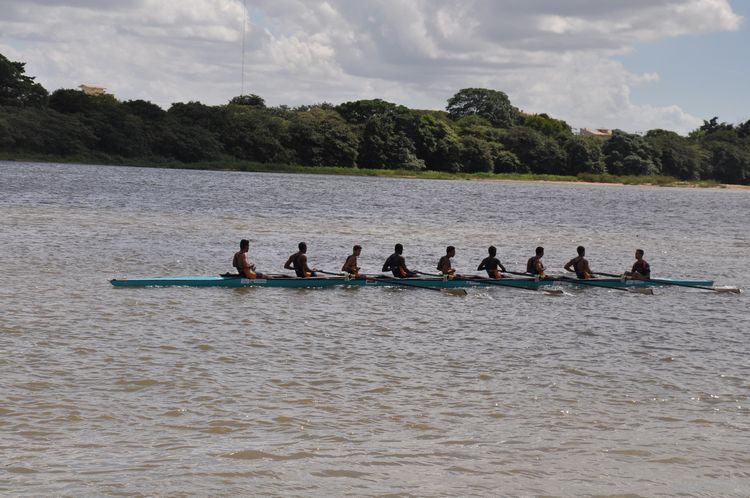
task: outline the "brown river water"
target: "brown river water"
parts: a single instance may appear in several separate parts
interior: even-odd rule
[[[546,246],[546,266],[559,270],[583,243],[593,269],[617,274],[632,265],[634,249],[643,248],[656,276],[712,278],[720,285],[746,286],[750,280],[750,191],[397,179],[194,171],[0,162],[0,495],[7,496],[611,496],[750,496],[750,319],[748,296],[669,287],[649,296],[602,289],[567,289],[561,297],[508,288],[470,289],[465,297],[405,288],[335,288],[329,289],[113,288],[107,280],[115,277],[213,275],[228,271],[240,238],[251,239],[251,257],[262,271],[278,272],[299,241],[307,241],[311,265],[337,271],[353,244],[362,244],[361,267],[375,274],[398,241],[410,266],[430,272],[448,244],[456,245],[455,267],[471,274],[492,243],[508,270],[522,271],[537,244]]]

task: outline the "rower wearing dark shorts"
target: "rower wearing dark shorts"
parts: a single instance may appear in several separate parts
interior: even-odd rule
[[[635,253],[636,262],[634,263],[630,272],[625,272],[625,276],[633,279],[644,280],[650,279],[650,266],[648,262],[643,259],[644,253],[643,249],[637,249]]]
[[[404,257],[402,256],[403,248],[402,244],[396,244],[394,249],[395,251],[392,255],[387,258],[382,268],[382,272],[391,271],[395,277],[400,278],[415,277],[417,273],[408,269],[406,266]]]
[[[496,257],[497,251],[496,247],[490,246],[488,249],[489,256],[483,259],[479,265],[477,271],[485,270],[490,278],[497,279],[503,278],[501,272],[505,272],[506,270],[498,258]]]
[[[537,275],[543,278],[545,277],[544,272],[545,268],[542,262],[542,258],[544,254],[544,248],[540,246],[535,249],[535,255],[528,259],[526,269],[526,273],[533,275]]]
[[[284,266],[285,269],[293,269],[299,278],[315,277],[316,273],[314,269],[310,269],[307,264],[307,258],[306,253],[307,247],[305,241],[298,244],[299,251],[290,256]]]
[[[260,272],[256,272],[254,263],[248,258],[247,254],[249,250],[249,241],[243,238],[240,242],[240,250],[234,254],[232,265],[237,271],[239,276],[252,279],[259,278],[269,278]]]
[[[353,248],[353,253],[349,256],[347,258],[344,264],[341,269],[341,271],[345,272],[355,278],[359,278],[360,276],[359,272],[360,268],[357,264],[357,259],[361,252],[361,246],[356,244]]]
[[[452,266],[451,258],[455,256],[455,246],[448,246],[446,250],[446,255],[442,256],[439,260],[437,266],[437,270],[439,270],[443,276],[447,276],[450,278],[454,278],[456,275],[456,270]]]
[[[578,256],[574,258],[564,265],[564,269],[567,271],[574,271],[579,279],[592,279],[592,273],[588,262],[585,258],[585,248],[582,246],[578,246],[577,249]]]

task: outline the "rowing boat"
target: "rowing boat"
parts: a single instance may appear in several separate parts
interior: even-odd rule
[[[132,279],[114,279],[109,282],[116,287],[147,287],[170,286],[205,287],[269,287],[292,288],[313,288],[339,286],[397,286],[403,283],[410,286],[437,288],[456,288],[475,287],[506,286],[535,289],[541,286],[552,285],[553,281],[542,281],[531,278],[525,279],[503,279],[499,281],[482,278],[460,278],[452,279],[416,277],[408,278],[381,277],[351,278],[340,276],[300,278],[296,277],[279,277],[264,279],[250,279],[237,276],[220,276],[159,277]]]
[[[545,286],[553,285],[557,283],[610,288],[633,288],[670,285],[665,283],[687,286],[712,286],[714,282],[710,280],[672,279],[658,279],[661,281],[621,279],[590,279],[578,284],[576,278],[561,280],[554,279],[538,280],[531,278],[508,278],[497,280],[478,277],[460,277],[453,279],[417,277],[405,278],[383,277],[351,278],[340,276],[301,278],[295,277],[277,277],[265,279],[250,279],[237,276],[212,276],[160,277],[131,279],[114,279],[109,282],[115,287],[147,287],[170,286],[203,287],[228,287],[232,288],[247,287],[314,288],[341,286],[397,286],[402,283],[412,286],[439,288],[502,287],[515,287],[535,290]]]

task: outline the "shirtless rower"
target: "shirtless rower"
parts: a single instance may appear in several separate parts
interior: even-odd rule
[[[447,276],[450,278],[455,278],[456,274],[456,270],[452,266],[451,258],[455,256],[455,246],[448,246],[446,250],[446,255],[442,256],[437,264],[437,268],[443,276]]]
[[[298,247],[299,251],[290,256],[284,266],[285,269],[293,269],[298,277],[302,278],[313,277],[317,276],[315,270],[308,267],[306,253],[307,247],[305,242],[299,242]]]
[[[415,277],[417,273],[408,269],[406,266],[404,257],[402,256],[403,250],[402,244],[396,244],[394,249],[395,251],[392,255],[388,257],[383,266],[381,271],[391,271],[395,277],[400,278]]]
[[[269,278],[268,276],[256,271],[254,263],[249,259],[247,254],[249,250],[249,241],[243,238],[240,242],[240,250],[234,254],[232,265],[237,271],[239,276],[252,279],[259,278]]]
[[[643,259],[644,253],[643,249],[637,249],[635,253],[636,262],[633,265],[631,271],[625,272],[625,276],[634,279],[642,280],[646,280],[650,279],[650,266],[648,262]]]
[[[477,271],[485,270],[490,278],[497,279],[503,278],[502,273],[500,272],[505,272],[506,270],[498,258],[496,257],[497,251],[496,247],[490,246],[488,249],[489,256],[483,259],[479,265]]]
[[[542,262],[542,258],[544,254],[544,248],[540,246],[535,249],[535,256],[533,256],[527,261],[527,265],[526,272],[532,275],[538,275],[542,278],[545,278],[544,272],[545,268]]]
[[[585,248],[582,246],[578,246],[577,249],[578,256],[572,259],[564,265],[564,269],[570,272],[574,271],[579,279],[592,279],[592,273],[588,262],[585,258]]]
[[[341,269],[343,271],[355,278],[359,278],[360,274],[359,272],[360,268],[357,264],[357,259],[361,253],[361,249],[362,249],[360,245],[355,245],[353,248],[353,253],[349,256],[347,258],[344,264]]]

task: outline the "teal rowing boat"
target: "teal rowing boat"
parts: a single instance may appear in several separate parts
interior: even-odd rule
[[[554,279],[538,280],[531,278],[506,278],[497,280],[480,277],[460,277],[453,279],[417,277],[403,279],[391,277],[380,276],[354,279],[340,276],[302,278],[281,276],[265,279],[249,279],[236,276],[213,276],[160,277],[133,279],[111,279],[111,285],[118,287],[148,287],[171,286],[202,287],[228,287],[232,288],[247,287],[312,288],[340,286],[412,286],[435,288],[514,287],[534,290],[559,283],[590,287],[619,288],[633,288],[668,285],[685,286],[698,286],[711,287],[714,282],[710,280],[670,279],[647,280],[613,279],[600,278],[587,280],[577,283],[577,279]]]

